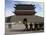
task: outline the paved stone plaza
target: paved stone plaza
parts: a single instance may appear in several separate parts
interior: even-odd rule
[[[5,26],[5,35],[11,35],[20,34],[24,34],[33,33],[31,32],[35,33],[39,33],[40,31],[24,31],[25,27],[23,24],[12,24],[12,28],[10,30],[8,27],[8,23],[6,23]],[[28,27],[29,27],[29,26],[28,25]],[[41,32],[42,32],[43,31],[41,31]]]

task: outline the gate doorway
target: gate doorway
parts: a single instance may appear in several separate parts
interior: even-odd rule
[[[27,18],[24,18],[23,21],[24,26],[25,24],[25,30],[28,30]]]

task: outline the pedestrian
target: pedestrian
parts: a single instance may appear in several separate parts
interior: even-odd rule
[[[29,30],[32,30],[32,23],[30,23],[29,26],[30,26]]]
[[[25,30],[29,30],[28,29],[27,19],[26,18],[23,20],[23,24],[25,25]]]

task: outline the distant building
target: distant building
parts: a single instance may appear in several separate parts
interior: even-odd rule
[[[44,28],[44,17],[36,16],[35,13],[36,13],[35,10],[35,5],[29,4],[17,4],[16,7],[13,8],[17,9],[12,13],[16,14],[13,16],[11,16],[10,21],[11,23],[14,22],[17,24],[18,23],[23,23],[23,21],[26,17],[27,21],[28,26],[29,24],[32,23],[36,24],[34,23],[38,24],[42,23]],[[9,21],[9,20],[8,19],[8,21]]]
[[[24,18],[27,18],[27,22],[31,23],[29,22],[35,22],[39,23],[40,22],[44,22],[44,18],[39,16],[35,16],[35,12],[36,14],[35,9],[35,5],[29,4],[17,4],[16,7],[13,7],[16,9],[13,13],[16,15],[12,16],[10,21],[13,22],[19,23],[17,22],[21,21],[23,23]]]

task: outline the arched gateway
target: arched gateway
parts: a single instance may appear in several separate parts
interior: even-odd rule
[[[23,21],[24,26],[25,24],[25,30],[28,30],[27,18],[24,18]]]

